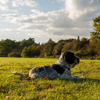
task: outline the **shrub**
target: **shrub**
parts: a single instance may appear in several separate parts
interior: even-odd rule
[[[20,53],[16,52],[10,52],[9,54],[8,52],[8,57],[21,57]]]

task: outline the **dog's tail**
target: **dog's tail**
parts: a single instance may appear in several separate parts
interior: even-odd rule
[[[28,74],[16,72],[14,70],[13,74],[21,76],[28,76]]]

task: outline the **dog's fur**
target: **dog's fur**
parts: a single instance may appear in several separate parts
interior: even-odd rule
[[[49,79],[59,78],[64,79],[86,79],[84,77],[74,76],[71,75],[70,67],[71,68],[75,67],[75,65],[79,63],[79,58],[77,57],[75,57],[74,53],[70,51],[65,51],[67,52],[62,53],[60,57],[59,58],[59,59],[56,63],[49,66],[39,66],[32,68],[29,72],[29,77],[34,79],[35,78],[43,78],[47,77]],[[15,74],[20,75],[24,75],[23,74],[15,72],[14,73]]]

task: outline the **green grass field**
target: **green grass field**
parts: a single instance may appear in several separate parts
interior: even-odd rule
[[[13,71],[15,71],[23,73],[28,73],[31,68],[40,65],[49,65],[54,63],[58,60],[57,59],[31,58],[0,58],[0,100],[6,100],[4,99],[15,100],[100,100],[100,61],[98,60],[81,60],[80,64],[78,64],[75,68],[71,69],[73,75],[83,76],[87,78],[84,80],[68,80],[56,79],[52,80],[44,79],[32,79],[28,80],[27,78],[15,75],[12,74]]]

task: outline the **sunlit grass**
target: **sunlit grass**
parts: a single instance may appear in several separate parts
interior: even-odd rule
[[[32,79],[28,80],[24,77],[16,76],[18,75],[13,75],[12,72],[15,71],[23,73],[28,73],[31,68],[40,65],[49,65],[54,63],[58,60],[57,59],[53,59],[35,58],[0,58],[0,100],[6,99],[13,100],[100,100],[100,61],[98,60],[81,60],[80,64],[78,64],[75,68],[71,69],[73,75],[83,76],[87,78],[84,80],[66,80],[56,79],[52,80],[44,79]]]

